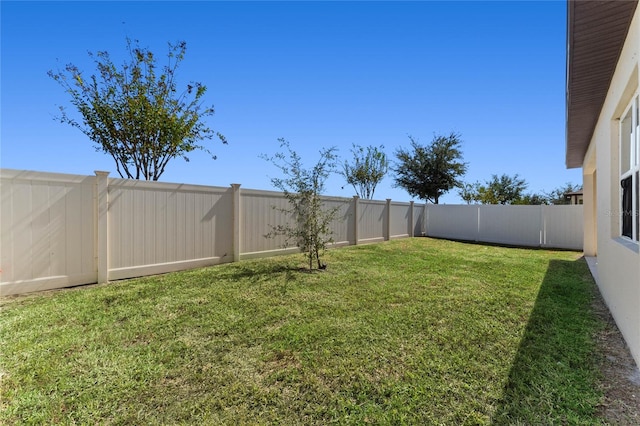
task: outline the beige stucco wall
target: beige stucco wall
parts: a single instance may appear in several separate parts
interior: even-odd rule
[[[637,245],[619,238],[619,221],[620,209],[619,192],[618,133],[618,120],[639,87],[638,70],[640,39],[640,7],[636,12],[625,44],[597,124],[583,165],[585,205],[584,228],[585,254],[589,255],[598,254],[597,281],[601,292],[636,361],[640,366],[640,256]]]

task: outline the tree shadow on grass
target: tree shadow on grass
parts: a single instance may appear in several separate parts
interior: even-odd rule
[[[246,280],[252,282],[259,282],[272,279],[283,274],[289,274],[298,270],[298,268],[283,263],[261,262],[252,262],[249,264],[236,264],[222,272],[219,273],[220,278],[223,278],[227,280],[238,281]]]
[[[236,282],[238,283],[243,282],[250,285],[266,286],[276,285],[282,292],[286,293],[288,286],[305,280],[304,277],[310,274],[323,273],[326,271],[315,269],[311,270],[286,262],[261,261],[259,262],[235,263],[223,271],[217,271],[217,278],[225,281]]]
[[[599,326],[591,307],[595,294],[595,285],[583,258],[576,261],[551,260],[547,270],[503,391],[503,395],[493,416],[492,423],[497,425],[532,424],[541,425],[564,424],[597,424],[595,413],[600,397],[597,385],[597,360],[594,356],[595,346],[594,338]]]

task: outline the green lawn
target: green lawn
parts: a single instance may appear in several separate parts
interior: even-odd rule
[[[594,334],[602,327],[591,310],[595,287],[584,261],[576,252],[518,249],[418,238],[332,250],[326,254],[327,271],[304,273],[305,259],[297,255],[228,264],[215,267],[1,300],[0,423],[7,424],[478,424],[601,424],[595,413],[601,399]]]

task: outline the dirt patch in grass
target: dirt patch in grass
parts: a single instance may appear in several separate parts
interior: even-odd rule
[[[594,311],[603,322],[604,328],[597,334],[597,341],[601,357],[600,368],[602,375],[602,380],[601,384],[604,395],[602,402],[599,408],[599,415],[608,423],[614,425],[640,425],[640,371],[636,365],[624,340],[601,296],[596,290],[597,295],[594,300]]]

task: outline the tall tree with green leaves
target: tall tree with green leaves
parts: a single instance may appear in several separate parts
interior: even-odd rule
[[[341,173],[345,178],[348,184],[352,185],[357,195],[362,198],[369,199],[373,198],[376,186],[380,183],[388,171],[389,163],[388,159],[383,150],[384,146],[377,147],[373,146],[362,147],[354,144],[351,151],[353,157],[351,162],[345,160],[343,164]]]
[[[485,184],[476,183],[470,187],[470,193],[469,198],[482,204],[518,204],[523,200],[524,192],[528,185],[525,180],[520,178],[518,174],[511,176],[504,174],[500,176],[494,174],[490,180],[485,181]]]
[[[396,150],[397,163],[393,169],[395,173],[395,186],[403,188],[411,195],[423,200],[438,204],[440,196],[461,185],[459,178],[465,174],[467,169],[467,164],[462,161],[461,140],[459,134],[452,132],[447,136],[435,135],[431,143],[426,146],[421,145],[410,135],[411,150],[401,149]]]
[[[177,70],[186,53],[186,42],[170,43],[166,65],[159,69],[154,55],[149,49],[140,47],[137,41],[133,42],[127,38],[126,45],[128,60],[120,67],[115,65],[108,52],[104,51],[89,54],[96,64],[97,73],[86,77],[76,65],[69,64],[57,72],[49,71],[48,75],[62,86],[71,97],[71,103],[80,113],[79,119],[67,113],[64,107],[60,107],[61,114],[57,119],[80,130],[94,142],[95,148],[111,156],[115,161],[117,171],[121,177],[151,180],[157,180],[161,176],[170,160],[179,157],[189,160],[187,154],[195,150],[202,150],[216,158],[200,141],[217,138],[226,145],[227,141],[222,134],[209,128],[203,119],[214,114],[214,106],[203,106],[203,98],[207,87],[197,82],[190,82],[182,91],[178,91],[176,77]]]
[[[326,179],[337,170],[337,163],[338,159],[335,147],[321,150],[318,162],[312,168],[305,168],[300,155],[292,149],[289,142],[281,138],[279,146],[287,152],[278,152],[272,157],[262,155],[261,157],[275,165],[282,173],[283,177],[271,179],[272,185],[283,193],[288,202],[288,208],[278,209],[293,220],[288,223],[271,226],[271,230],[265,237],[285,236],[285,247],[295,244],[305,256],[309,263],[309,270],[313,270],[313,260],[317,262],[318,269],[325,269],[327,265],[321,262],[321,256],[326,251],[328,244],[333,243],[332,232],[330,227],[341,206],[331,208],[324,206],[321,196],[325,189]]]

